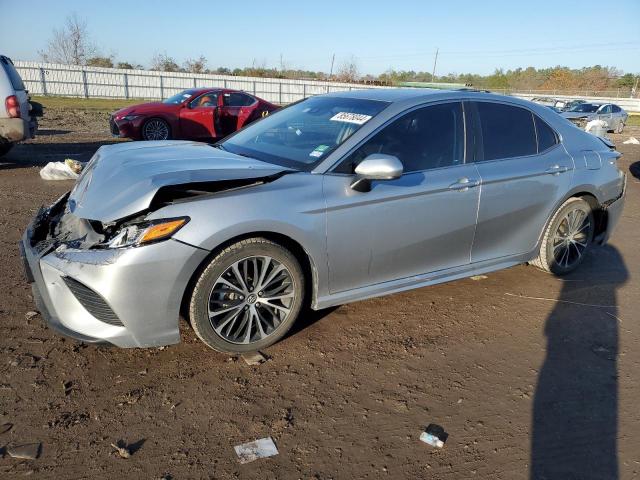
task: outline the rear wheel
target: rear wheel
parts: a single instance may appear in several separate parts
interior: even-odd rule
[[[240,353],[254,351],[270,346],[284,336],[297,318],[303,302],[304,292],[304,276],[300,265],[294,255],[282,246],[263,238],[251,238],[231,245],[214,257],[199,277],[192,294],[190,305],[190,319],[195,332],[201,340],[211,348],[221,352]]]
[[[13,147],[14,145],[14,143],[6,142],[4,143],[0,143],[0,156],[2,156],[9,152]]]
[[[559,275],[566,274],[574,270],[583,260],[592,243],[595,226],[593,212],[588,202],[581,198],[574,197],[567,200],[554,215],[548,225],[542,241],[538,258],[530,263],[544,270]]]
[[[159,118],[153,118],[146,121],[143,126],[142,131],[142,136],[144,140],[168,140],[170,137],[170,128],[167,122]]]

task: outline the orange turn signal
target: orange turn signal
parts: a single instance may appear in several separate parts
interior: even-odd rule
[[[163,239],[169,237],[186,223],[187,219],[182,218],[153,225],[147,228],[139,241],[140,244]]]

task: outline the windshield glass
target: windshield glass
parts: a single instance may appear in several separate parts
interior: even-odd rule
[[[600,105],[596,105],[583,103],[583,104],[576,105],[572,107],[569,111],[573,112],[577,112],[592,113],[597,111]]]
[[[221,148],[240,155],[253,157],[260,160],[301,170],[310,170],[372,118],[388,106],[388,102],[350,98],[328,97],[311,97],[283,109],[240,131],[220,144]]]
[[[194,91],[192,90],[185,90],[181,92],[166,99],[162,101],[162,103],[169,104],[179,104],[186,100],[190,98],[194,95]]]

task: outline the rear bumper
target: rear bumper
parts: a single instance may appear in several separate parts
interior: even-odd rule
[[[601,237],[598,239],[600,244],[605,244],[609,239],[622,214],[626,196],[626,191],[627,177],[625,173],[622,195],[613,201],[608,203],[603,207],[607,215],[606,216],[607,225],[606,230]]]
[[[25,231],[20,245],[28,280],[32,285],[35,303],[50,328],[66,336],[90,343],[107,342],[120,347],[143,347],[167,345],[179,342],[179,313],[183,294],[193,273],[209,252],[172,240],[141,247],[107,250],[91,250],[69,249],[44,242],[34,242],[33,222]],[[102,300],[117,317],[118,322],[107,323],[104,319],[99,319],[87,301],[69,287],[69,279],[80,283]],[[43,222],[47,219],[37,218],[34,222]]]
[[[37,125],[36,119],[28,121],[21,118],[0,118],[0,139],[3,141],[12,143],[36,137],[35,136]]]

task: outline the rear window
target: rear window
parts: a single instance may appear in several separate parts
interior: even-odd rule
[[[538,153],[543,152],[557,144],[558,140],[557,136],[550,126],[538,117],[534,115],[536,131],[537,131],[538,149]]]
[[[479,117],[485,161],[531,155],[536,154],[538,150],[537,146],[533,115],[529,110],[504,104],[485,102],[476,103]]]
[[[0,55],[0,63],[5,71],[11,83],[14,90],[25,90],[24,84],[19,74],[15,68],[12,62],[6,57]]]

